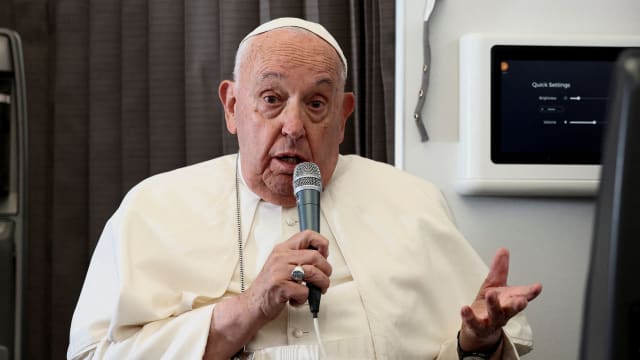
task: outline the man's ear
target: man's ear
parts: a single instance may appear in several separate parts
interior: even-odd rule
[[[234,83],[229,80],[225,80],[220,83],[218,91],[219,93],[219,97],[222,103],[224,109],[225,115],[226,124],[228,131],[232,134],[237,134],[236,115],[236,111],[235,107],[236,103],[236,99],[234,91]]]
[[[341,118],[340,143],[343,141],[346,122],[350,116],[353,112],[355,107],[355,95],[351,92],[345,92],[343,98]]]

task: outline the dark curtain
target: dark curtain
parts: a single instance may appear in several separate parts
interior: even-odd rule
[[[216,94],[220,80],[231,78],[235,51],[241,38],[258,24],[277,17],[294,16],[322,23],[337,39],[349,60],[348,89],[357,93],[356,111],[349,122],[341,152],[358,154],[391,164],[394,157],[394,47],[395,12],[393,0],[306,0],[252,1],[174,0],[0,0],[0,26],[18,31],[22,38],[26,70],[29,129],[29,247],[23,354],[26,359],[65,358],[71,317],[92,252],[104,224],[130,187],[150,175],[237,151],[237,142],[226,130],[222,109]]]

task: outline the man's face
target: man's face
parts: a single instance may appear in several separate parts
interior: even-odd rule
[[[220,87],[220,96],[224,104],[228,128],[231,133],[237,134],[240,148],[243,177],[251,189],[265,200],[282,206],[295,206],[295,200],[292,188],[292,174],[297,163],[310,160],[319,166],[323,180],[323,185],[327,184],[333,173],[338,159],[339,145],[343,141],[345,121],[354,108],[353,94],[343,92],[343,81],[340,75],[342,69],[339,57],[331,46],[311,33],[285,29],[278,29],[256,36],[252,41],[237,75],[237,83],[223,82]]]

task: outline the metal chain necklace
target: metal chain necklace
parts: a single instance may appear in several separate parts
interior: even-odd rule
[[[235,182],[236,204],[236,214],[237,234],[237,238],[239,258],[240,287],[242,294],[245,290],[244,264],[243,251],[243,245],[241,228],[240,191],[239,159],[239,152],[236,157],[235,172]]]
[[[243,245],[241,227],[240,193],[239,156],[239,152],[237,153],[235,164],[235,182],[236,204],[236,213],[237,235],[237,239],[239,258],[239,263],[240,283],[241,293],[244,293],[245,289],[244,264],[243,251]],[[246,349],[246,343],[238,352],[231,357],[232,360],[250,359],[254,358],[252,353],[247,356]]]

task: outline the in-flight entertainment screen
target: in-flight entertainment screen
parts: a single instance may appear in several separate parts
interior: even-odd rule
[[[611,77],[615,61],[623,47],[544,46],[493,45],[491,52],[491,160],[497,164],[600,164],[602,138],[606,126],[605,117]]]

